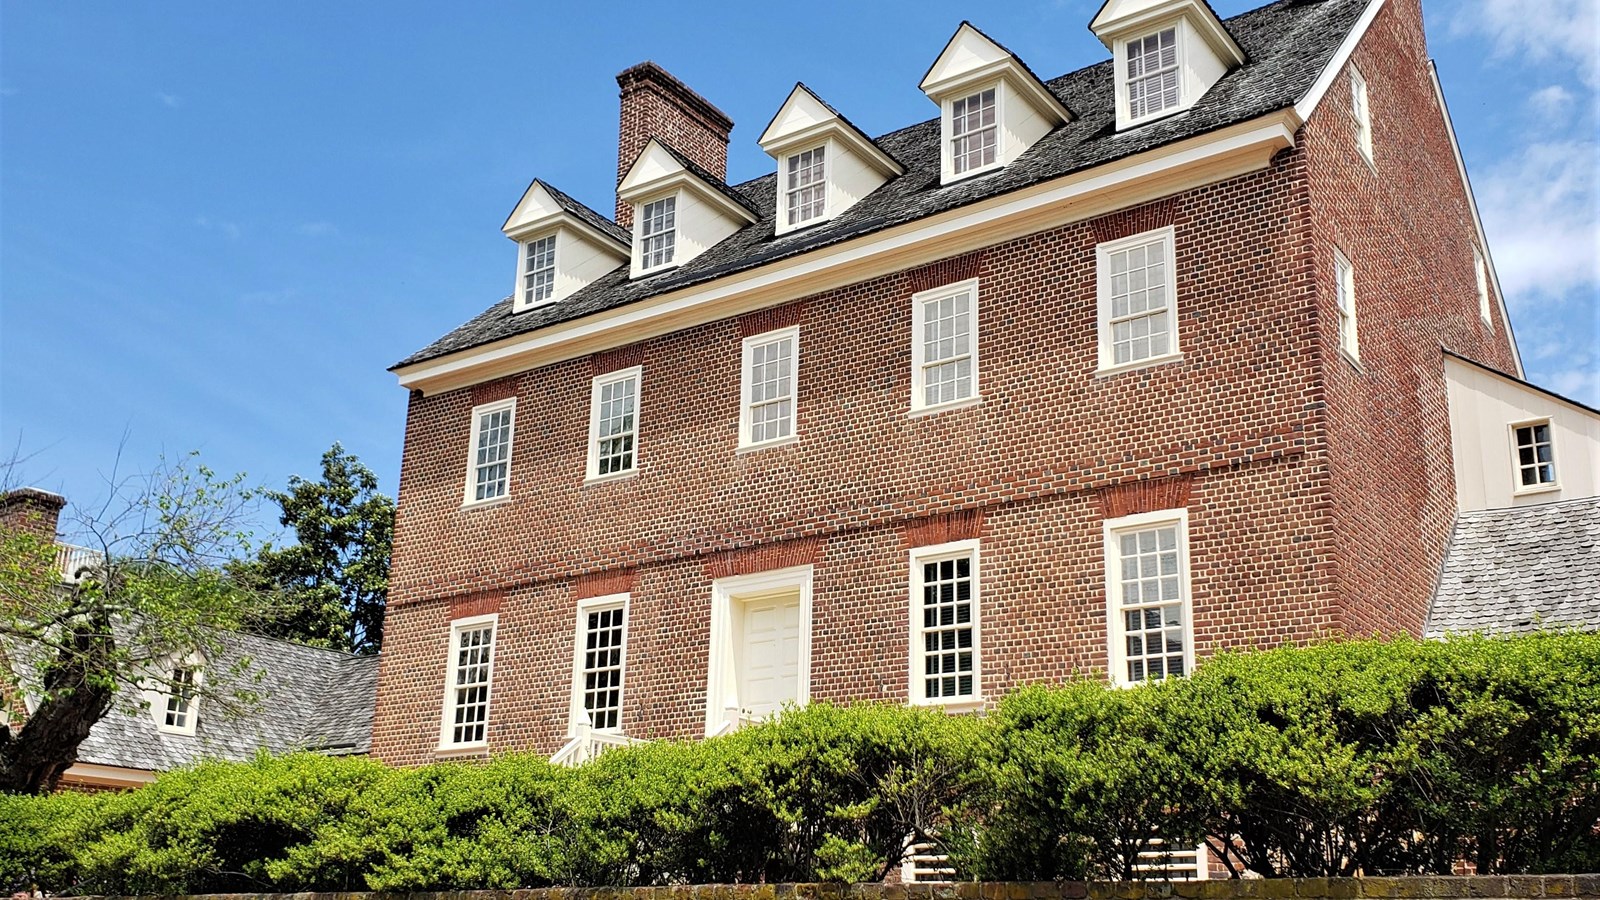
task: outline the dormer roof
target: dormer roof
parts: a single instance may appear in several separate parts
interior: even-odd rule
[[[905,167],[856,126],[802,82],[798,81],[757,141],[764,151],[775,156],[799,145],[814,143],[826,137],[838,139],[887,178],[904,174]]]
[[[1020,58],[967,21],[963,21],[919,83],[919,88],[932,99],[937,100],[956,92],[998,78],[1006,79],[1042,114],[1054,119],[1059,124],[1071,121],[1074,115],[1028,66]]]
[[[1228,69],[1241,64],[1246,60],[1245,53],[1205,0],[1106,0],[1090,24],[1090,29],[1109,49],[1113,49],[1117,40],[1177,18],[1187,18],[1200,36]]]
[[[746,223],[755,223],[762,215],[749,200],[716,177],[659,139],[652,138],[640,153],[618,186],[618,197],[635,200],[678,186],[686,187],[721,210],[730,218],[739,219]]]
[[[502,231],[508,237],[516,240],[560,224],[565,224],[585,234],[601,247],[617,250],[624,258],[628,255],[631,244],[631,235],[615,223],[545,182],[535,179],[529,186],[502,226]]]

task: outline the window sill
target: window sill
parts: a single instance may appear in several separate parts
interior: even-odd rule
[[[637,475],[639,470],[636,468],[628,470],[600,475],[594,475],[586,477],[583,483],[586,486],[614,482],[628,479]]]
[[[919,418],[949,411],[981,406],[984,398],[980,395],[935,405],[913,407],[909,413],[909,418]]]
[[[634,280],[645,278],[669,272],[678,268],[682,265],[674,262],[653,268],[635,271],[630,273],[630,278]]]
[[[1101,367],[1095,373],[1097,378],[1110,377],[1134,371],[1168,364],[1181,362],[1184,358],[1182,352],[1178,352],[1122,364]]]
[[[972,169],[957,174],[946,171],[941,171],[941,186],[949,185],[1004,169],[1005,163],[998,160],[994,163],[980,168]]]
[[[158,725],[158,733],[164,735],[191,737],[196,736],[196,730],[192,728],[181,728]]]
[[[799,441],[798,434],[754,444],[740,444],[736,451],[736,455],[742,455],[751,454],[770,449],[796,445]]]
[[[439,745],[433,752],[433,757],[438,758],[489,757],[489,749],[486,742],[478,742],[480,743],[453,745]]]
[[[1532,496],[1558,492],[1562,489],[1559,483],[1544,484],[1515,489],[1513,492],[1513,497],[1517,497]]]
[[[983,709],[985,705],[983,698],[964,698],[947,700],[933,699],[916,699],[909,702],[909,706],[939,709],[950,714],[964,714],[977,712]]]
[[[477,500],[464,502],[460,508],[463,512],[468,511],[492,508],[508,504],[512,501],[512,497],[509,493],[494,498],[478,501]]]
[[[1352,353],[1342,346],[1339,349],[1340,356],[1353,368],[1359,373],[1365,375],[1366,371],[1360,360],[1359,356]]]

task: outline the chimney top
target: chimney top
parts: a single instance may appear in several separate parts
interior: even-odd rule
[[[659,140],[718,179],[726,179],[728,141],[734,123],[725,113],[652,61],[647,61],[631,67],[618,74],[621,107],[618,148],[617,181],[619,186],[639,155],[652,139]],[[633,207],[619,198],[616,205],[616,222],[624,228],[631,228]]]
[[[24,487],[0,493],[0,527],[10,530],[32,533],[40,539],[53,542],[56,537],[60,511],[66,503],[65,498],[57,494],[32,487]]]

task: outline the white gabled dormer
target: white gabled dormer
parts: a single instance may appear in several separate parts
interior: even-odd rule
[[[1052,129],[1071,120],[1071,113],[1016,56],[967,22],[962,23],[918,86],[941,108],[941,183],[947,183],[1003,167],[1016,159]]]
[[[512,307],[516,313],[559,301],[623,264],[631,253],[626,231],[554,188],[535,179],[501,228],[505,235],[518,243],[517,274]]]
[[[777,162],[775,231],[777,235],[834,218],[889,179],[904,173],[904,168],[844,117],[802,84],[798,82],[757,142]]]
[[[1244,62],[1245,54],[1204,0],[1107,0],[1089,27],[1114,54],[1116,119],[1118,131],[1183,111],[1194,105],[1225,73]]]
[[[682,265],[741,228],[758,220],[754,211],[728,188],[660,141],[651,138],[618,186],[618,197],[634,207],[634,226],[631,257],[631,276],[636,277]]]

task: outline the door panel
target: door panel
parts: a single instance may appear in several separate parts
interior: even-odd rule
[[[742,676],[740,680],[740,706],[754,717],[766,717],[778,711],[784,703],[798,701],[799,673],[799,596],[791,595],[746,601],[743,619]]]

